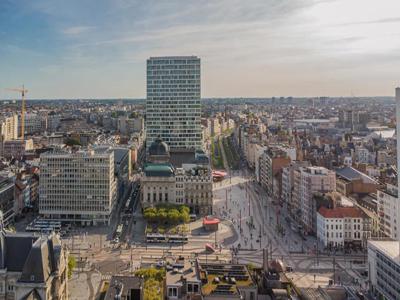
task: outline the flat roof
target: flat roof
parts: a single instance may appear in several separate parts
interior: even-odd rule
[[[371,245],[381,252],[383,253],[394,261],[400,264],[400,258],[399,254],[400,250],[400,243],[399,241],[389,240],[369,240],[368,242],[368,246]]]
[[[175,268],[171,271],[167,271],[166,276],[166,286],[182,285],[182,278],[189,282],[200,282],[200,279],[198,278],[195,265],[192,266],[191,262],[185,260],[184,263],[184,267],[182,268]]]

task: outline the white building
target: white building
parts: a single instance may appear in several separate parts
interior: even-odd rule
[[[200,58],[193,56],[180,56],[178,57],[152,57],[147,60],[147,89],[146,112],[146,125],[147,137],[146,144],[148,148],[157,137],[161,137],[162,140],[166,142],[171,149],[179,148],[194,149],[203,149],[201,121],[200,80]]]
[[[297,170],[301,167],[306,167],[310,165],[311,164],[307,161],[291,161],[291,163],[287,166],[283,168],[282,173],[282,200],[287,209],[287,210],[291,216],[292,216],[294,212],[293,209],[295,206],[293,202],[294,186],[295,186],[294,181],[294,174],[295,170]]]
[[[397,223],[398,217],[399,202],[398,199],[398,191],[397,187],[389,184],[388,183],[384,189],[378,189],[377,193],[378,209],[379,222],[380,226],[380,230],[382,235],[396,240],[400,237],[399,232],[399,227]]]
[[[116,201],[116,179],[114,173],[114,152],[110,150],[99,149],[97,150],[80,151],[75,153],[63,152],[53,152],[43,153],[40,158],[39,212],[42,217],[57,220],[78,223],[86,225],[108,224],[110,215]]]
[[[395,300],[400,299],[400,292],[399,288],[400,276],[400,260],[399,255],[400,251],[399,242],[397,241],[370,240],[368,243],[368,273],[371,292],[378,297],[375,299],[382,299]]]
[[[317,237],[319,241],[322,241],[325,247],[365,247],[367,239],[369,239],[371,235],[371,220],[359,207],[337,207],[332,209],[321,207],[317,214]]]

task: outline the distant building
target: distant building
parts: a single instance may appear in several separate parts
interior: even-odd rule
[[[108,224],[111,212],[116,202],[116,180],[114,172],[114,151],[106,149],[81,151],[73,153],[61,151],[62,152],[51,152],[43,153],[40,157],[40,191],[39,212],[42,217],[87,225]]]
[[[63,300],[68,298],[67,254],[63,248],[60,239],[54,234],[47,236],[35,236],[29,233],[9,233],[2,230],[0,233],[0,299],[13,299],[17,300],[24,299]]]
[[[378,184],[374,179],[352,167],[345,167],[336,169],[336,190],[344,195],[348,196],[352,194],[361,194],[376,193],[377,188]]]
[[[146,111],[146,131],[147,135],[146,144],[148,149],[153,142],[160,136],[168,145],[171,149],[182,148],[199,150],[203,148],[202,140],[200,86],[200,58],[193,56],[174,56],[170,57],[152,57],[147,60],[147,88]]]
[[[33,141],[32,139],[28,139],[20,140],[22,139],[17,139],[15,140],[9,140],[4,142],[3,147],[3,156],[8,159],[14,158],[19,160],[25,155],[27,151],[35,149],[34,148]]]
[[[18,117],[17,115],[13,115],[11,116],[0,116],[0,157],[4,156],[3,155],[3,145],[5,141],[13,140],[18,138]]]
[[[27,113],[25,114],[24,123],[24,131],[26,135],[41,134],[43,134],[46,130],[47,132],[47,115],[32,113]],[[18,124],[19,128],[18,133],[21,134],[21,117],[19,114],[19,120]]]

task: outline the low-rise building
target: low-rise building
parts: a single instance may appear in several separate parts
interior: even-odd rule
[[[371,236],[371,222],[369,217],[358,207],[341,207],[331,208],[321,207],[317,214],[317,239],[322,242],[325,247],[352,248],[362,248],[366,247],[366,242]]]
[[[1,229],[0,236],[0,299],[14,300],[27,299],[62,300],[68,298],[67,283],[68,285],[67,266],[68,257],[67,253],[64,249],[58,236],[54,234],[47,236],[35,236],[30,233],[8,233]]]
[[[118,299],[133,300],[144,300],[144,278],[141,277],[131,276],[115,275],[111,277],[111,278],[104,300],[114,300]]]

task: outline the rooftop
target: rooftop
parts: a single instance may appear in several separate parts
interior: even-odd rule
[[[325,207],[321,207],[318,212],[319,214],[325,218],[364,218],[365,216],[364,212],[359,208],[357,207],[338,207],[333,209],[329,209]]]
[[[190,262],[186,260],[182,260],[184,261],[175,261],[177,262],[171,264],[173,268],[173,269],[167,272],[166,275],[166,285],[169,286],[173,286],[182,285],[183,280],[186,280],[188,282],[200,282],[196,271],[196,267]]]
[[[164,177],[168,177],[173,176],[174,172],[172,165],[171,165],[168,163],[163,164],[151,163],[147,163],[144,167],[144,172],[146,176]]]
[[[358,179],[362,179],[363,182],[366,183],[376,184],[376,181],[367,175],[363,173],[352,167],[344,167],[342,168],[336,169],[336,174],[341,177],[349,181],[355,180]]]
[[[139,277],[131,276],[113,275],[110,281],[110,284],[104,299],[107,300],[111,300],[118,299],[117,296],[121,294],[121,299],[125,299],[126,296],[130,295],[132,289],[141,292],[142,288],[144,285],[144,279]]]
[[[213,294],[215,295],[228,296],[239,295],[239,288],[246,288],[255,286],[246,266],[238,264],[214,263],[199,263],[199,268],[200,278],[203,282],[202,289],[202,295],[208,295]]]
[[[399,241],[389,240],[368,240],[368,247],[370,248],[371,246],[375,248],[396,262],[400,264],[400,255],[399,257],[400,249],[400,245]]]

